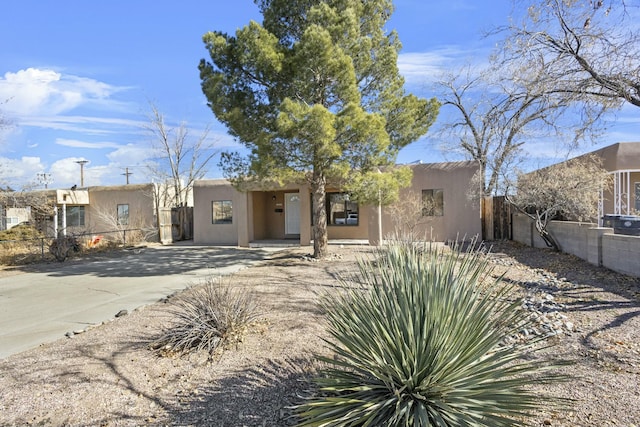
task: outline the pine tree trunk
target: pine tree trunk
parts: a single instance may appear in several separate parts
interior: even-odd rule
[[[328,254],[327,218],[325,209],[326,195],[326,179],[323,174],[314,170],[313,179],[311,185],[313,204],[313,229],[314,251],[314,257],[320,259],[325,258]]]

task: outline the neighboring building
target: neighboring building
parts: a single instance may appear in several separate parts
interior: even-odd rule
[[[91,187],[87,189],[89,196],[89,203],[87,207],[85,228],[95,233],[104,233],[112,230],[129,229],[148,234],[153,230],[157,234],[157,208],[155,200],[157,192],[153,184],[126,184],[128,185]],[[148,240],[151,236],[144,236]],[[154,241],[159,237],[156,235]]]
[[[413,172],[412,186],[401,192],[400,202],[395,205],[381,208],[382,219],[377,206],[361,206],[338,188],[327,187],[326,207],[328,223],[327,230],[329,240],[351,239],[364,240],[377,244],[382,236],[388,236],[399,226],[410,226],[414,234],[429,240],[442,241],[473,238],[481,233],[481,226],[479,202],[468,200],[467,194],[474,175],[478,170],[477,162],[454,162],[450,163],[421,164],[411,165]],[[194,185],[194,244],[250,246],[261,241],[290,239],[304,246],[310,245],[312,237],[312,213],[310,189],[308,185],[292,185],[264,190],[241,192],[234,189],[229,182],[223,179],[197,181]]]
[[[626,143],[617,143],[589,153],[596,155],[603,159],[603,167],[613,175],[614,180],[612,189],[603,193],[601,212],[600,218],[604,214],[625,215],[640,214],[640,142],[628,142]]]
[[[2,224],[0,224],[0,230],[8,230],[20,224],[30,221],[31,217],[31,209],[28,207],[25,208],[21,207],[7,207],[4,211],[4,216],[2,219]]]
[[[49,206],[45,212],[35,213],[35,220],[39,229],[49,236],[73,234],[78,235],[104,234],[106,238],[121,239],[123,230],[135,229],[144,234],[146,239],[157,240],[157,211],[158,207],[155,202],[157,192],[154,184],[133,184],[117,186],[98,186],[81,189],[61,189],[41,190],[30,193],[26,200],[38,198],[41,211],[45,205]]]

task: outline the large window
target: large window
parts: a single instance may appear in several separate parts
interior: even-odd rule
[[[85,225],[85,206],[66,206],[66,227],[79,227]]]
[[[212,224],[231,224],[233,219],[232,210],[232,201],[228,200],[223,200],[219,201],[212,201]]]
[[[117,207],[117,221],[118,225],[128,225],[129,223],[129,205],[127,204],[118,204]]]
[[[358,225],[359,221],[358,203],[351,201],[348,193],[327,193],[327,203],[326,210],[327,208],[328,225]]]
[[[422,216],[444,216],[444,206],[443,189],[426,189],[422,191]]]

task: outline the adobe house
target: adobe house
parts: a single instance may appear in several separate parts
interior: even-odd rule
[[[116,186],[97,186],[88,188],[89,202],[86,213],[87,217],[85,227],[92,232],[99,233],[120,229],[136,229],[155,230],[157,226],[157,207],[155,201],[157,194],[154,184],[128,184]],[[146,240],[158,240],[157,234],[153,236],[146,234]]]
[[[327,187],[326,209],[328,222],[327,230],[329,240],[355,239],[377,244],[383,236],[388,236],[398,227],[410,227],[415,235],[424,236],[426,240],[445,241],[476,237],[481,233],[481,224],[479,201],[468,200],[467,194],[474,175],[478,170],[477,162],[450,162],[446,163],[420,164],[409,165],[413,170],[412,186],[401,191],[400,200],[396,205],[381,207],[358,204],[338,188]],[[225,179],[197,180],[194,185],[194,244],[247,246],[258,245],[263,241],[286,240],[305,246],[311,245],[312,233],[312,213],[310,189],[307,184],[240,192],[235,189]]]
[[[626,215],[638,214],[640,211],[640,142],[628,142],[624,143],[617,143],[589,153],[596,155],[602,159],[603,163],[603,167],[613,175],[613,186],[611,190],[603,193],[602,198],[602,205],[599,217],[602,218],[603,214]]]
[[[25,196],[24,203],[32,203],[36,200],[42,211],[35,220],[41,230],[50,236],[73,234],[78,235],[101,234],[111,232],[125,228],[142,228],[155,229],[157,225],[154,184],[133,184],[117,186],[97,186],[80,189],[54,189],[34,191]]]

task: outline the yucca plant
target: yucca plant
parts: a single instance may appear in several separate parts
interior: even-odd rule
[[[490,276],[486,258],[480,252],[452,250],[397,241],[380,250],[375,261],[361,261],[357,277],[347,283],[349,291],[326,296],[322,303],[328,317],[330,338],[327,342],[335,357],[319,357],[326,365],[317,380],[319,394],[298,407],[302,426],[501,426],[524,425],[527,415],[541,404],[540,398],[524,388],[534,375],[537,383],[559,380],[549,365],[520,359],[532,346],[504,345],[504,338],[522,328],[528,316],[521,308],[520,302],[507,299],[509,288]],[[546,407],[553,402],[545,400]]]
[[[172,354],[186,354],[203,350],[211,354],[223,346],[241,341],[249,324],[256,319],[259,314],[254,294],[243,288],[236,288],[224,282],[222,278],[207,277],[202,284],[181,293],[169,300],[170,307],[167,311],[173,316],[169,324],[164,329],[158,338],[152,341],[151,347],[163,355]]]

